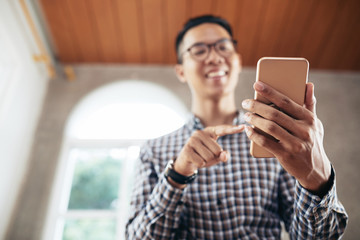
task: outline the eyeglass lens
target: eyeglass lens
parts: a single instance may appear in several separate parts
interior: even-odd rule
[[[193,46],[189,49],[190,54],[197,60],[201,61],[207,58],[211,50],[212,45],[215,49],[218,54],[224,57],[228,57],[235,51],[233,42],[231,40],[227,39],[223,39],[213,44],[210,44],[200,43]]]

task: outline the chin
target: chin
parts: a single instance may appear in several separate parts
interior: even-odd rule
[[[228,79],[224,80],[215,82],[214,81],[211,87],[213,92],[215,93],[215,92],[219,94],[224,94],[228,95],[230,93],[235,91],[236,86],[237,82],[232,79]]]
[[[223,97],[229,96],[230,94],[234,92],[234,91],[229,88],[229,86],[217,86],[219,87],[214,87],[211,89],[209,89],[208,94],[209,97],[219,99]]]

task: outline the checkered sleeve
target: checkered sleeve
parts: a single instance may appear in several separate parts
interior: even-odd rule
[[[149,148],[144,148],[141,152],[136,171],[134,188],[131,203],[131,215],[126,227],[126,239],[172,239],[179,225],[180,217],[183,207],[184,197],[183,190],[172,187],[167,181],[163,174],[156,171],[152,160],[152,154]]]
[[[279,190],[278,196],[279,196],[278,204],[279,214],[281,218],[284,223],[286,231],[289,232],[292,223],[292,219],[294,210],[294,205],[295,183],[295,178],[293,177],[287,172],[282,168],[279,175],[279,186],[278,190]]]
[[[296,182],[295,195],[294,212],[292,224],[290,230],[290,235],[291,239],[339,239],[343,234],[348,221],[348,217],[343,206],[337,198],[335,176],[334,170],[332,168],[333,181],[333,185],[326,195],[322,198],[313,194],[302,187],[298,181]]]

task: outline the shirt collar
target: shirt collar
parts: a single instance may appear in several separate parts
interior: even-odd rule
[[[192,113],[191,112],[190,118],[187,124],[190,130],[200,130],[204,129],[204,127],[199,118],[197,117]],[[237,115],[234,119],[233,121],[233,125],[236,125],[245,124],[244,116],[244,112],[240,110],[241,111],[237,111]]]

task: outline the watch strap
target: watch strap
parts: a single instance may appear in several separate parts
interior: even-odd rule
[[[170,177],[174,182],[181,184],[186,184],[190,183],[194,181],[197,175],[197,170],[193,175],[189,176],[185,176],[176,172],[173,168],[174,161],[172,159],[170,162],[169,160],[168,166],[167,166],[164,174],[166,178]]]

